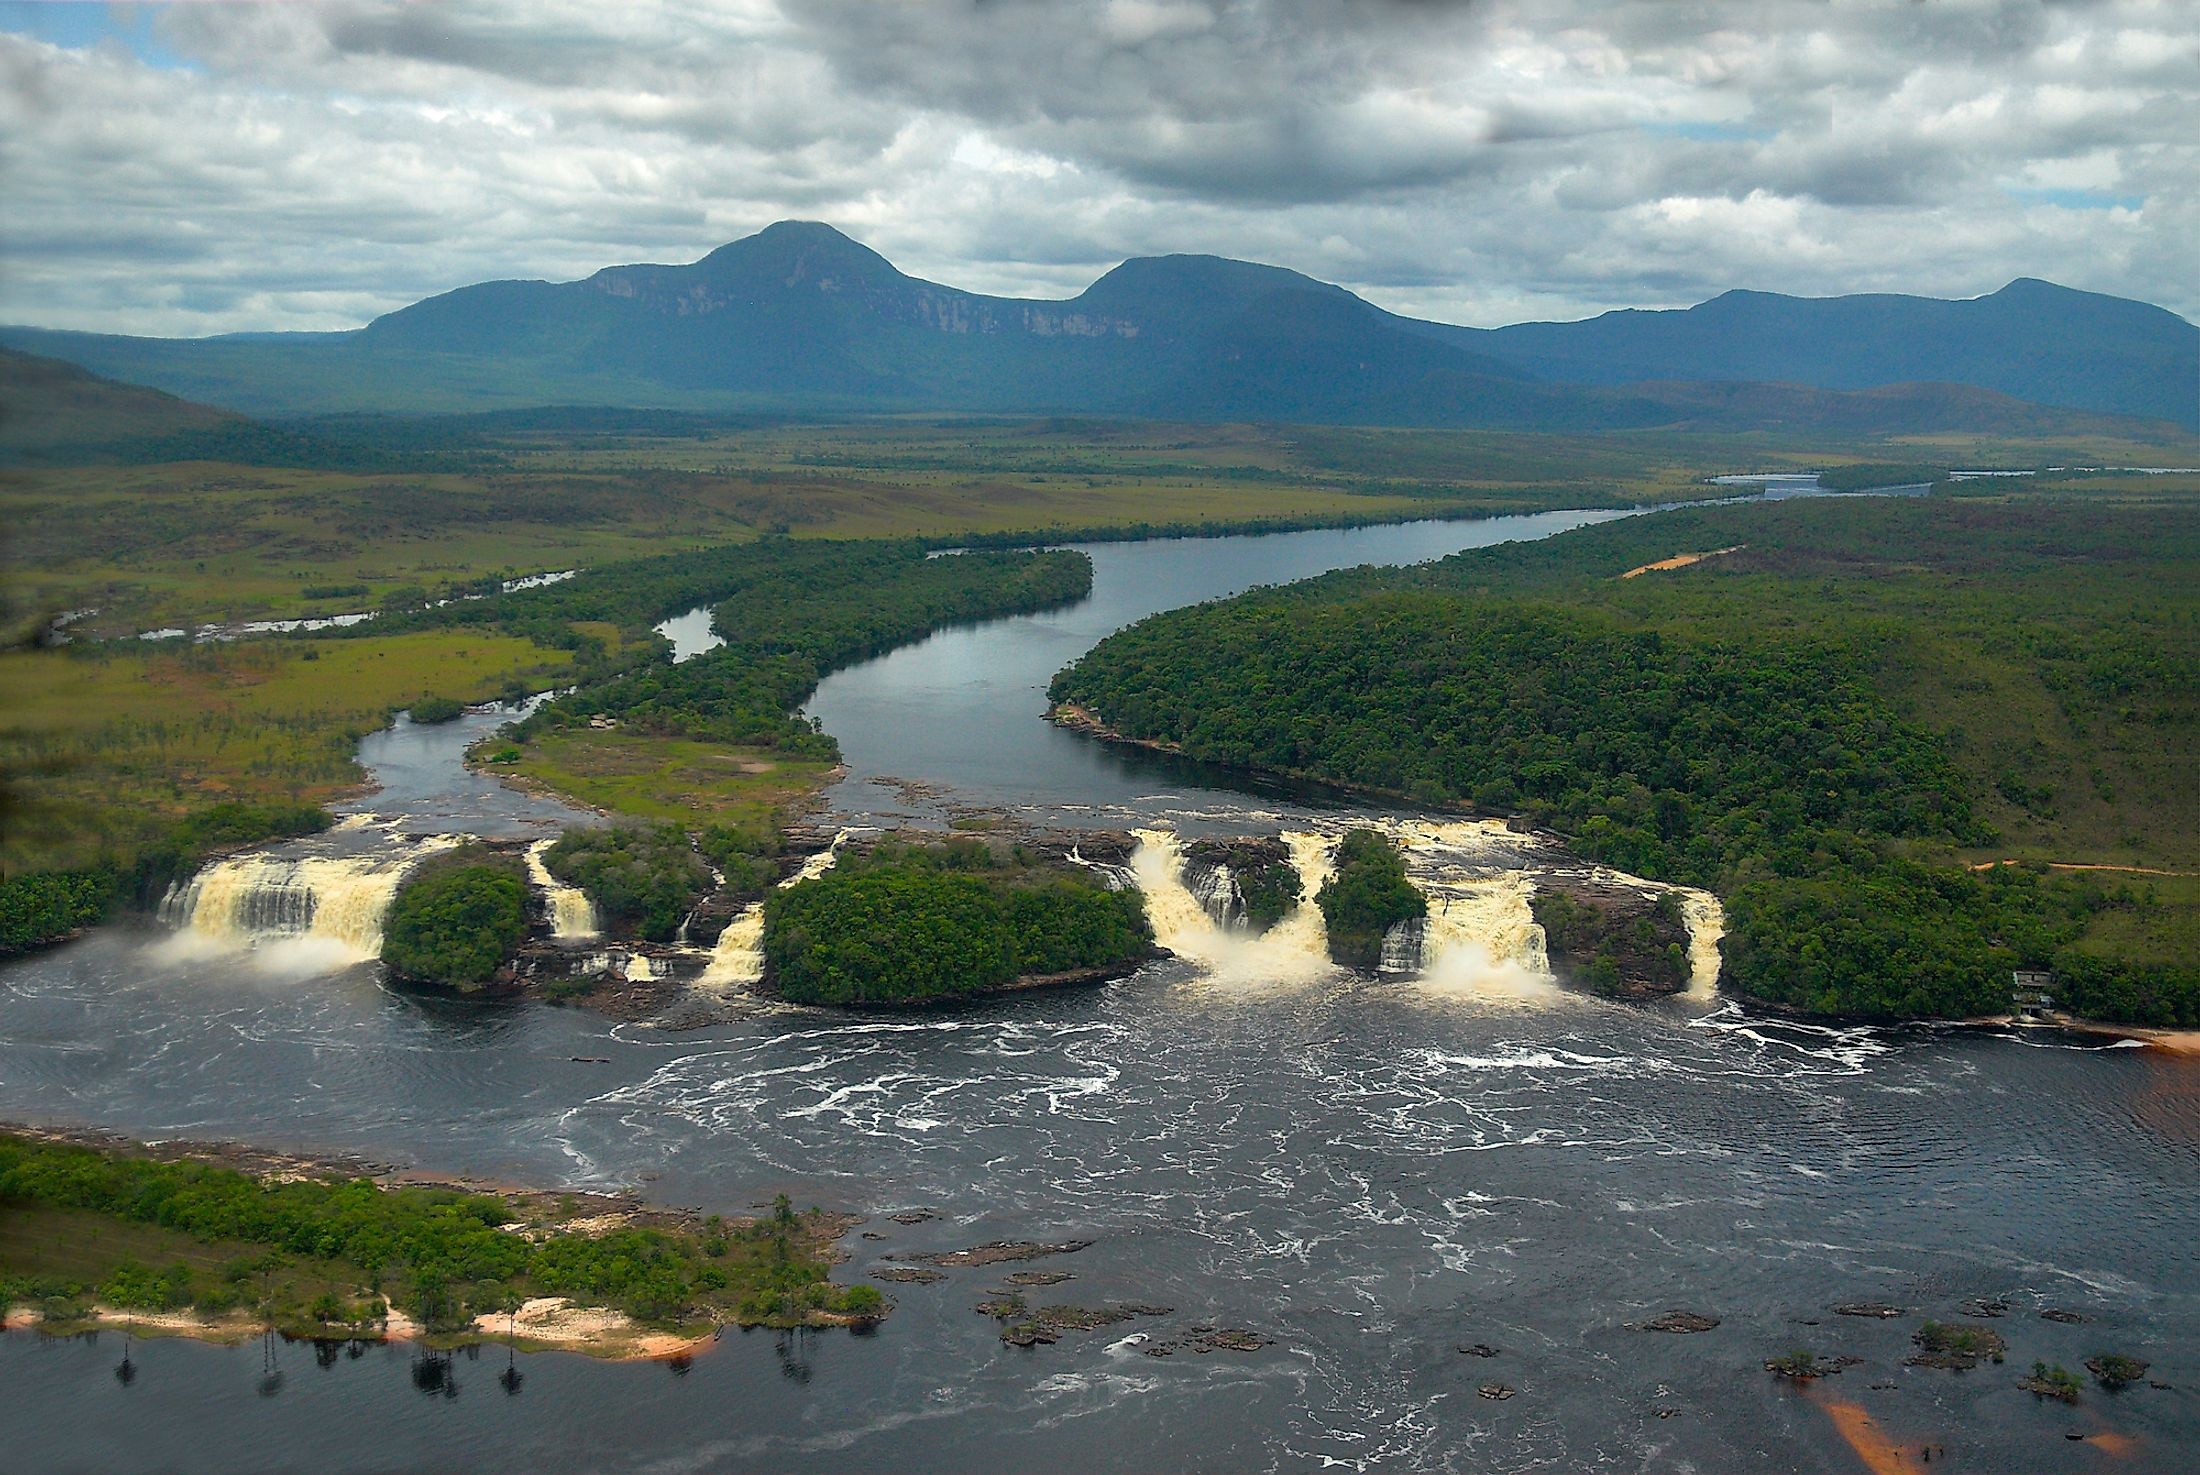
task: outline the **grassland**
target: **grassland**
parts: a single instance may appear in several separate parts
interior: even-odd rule
[[[16,632],[64,610],[96,609],[79,627],[92,636],[199,622],[338,613],[413,599],[477,580],[586,566],[783,530],[800,537],[966,536],[1036,531],[1330,524],[1661,502],[1693,495],[1711,473],[1816,467],[1863,459],[2038,465],[2092,457],[2145,464],[2184,454],[2178,447],[1981,442],[1856,445],[1759,437],[1534,434],[1074,421],[878,421],[836,425],[703,425],[683,433],[505,429],[466,432],[490,469],[371,473],[203,462],[15,468],[0,479],[0,565]],[[363,590],[315,599],[307,590]],[[426,444],[445,432],[414,430]]]
[[[180,647],[121,642],[43,650],[0,651],[0,686],[9,696],[0,725],[0,767],[9,777],[15,807],[0,838],[0,865],[6,872],[81,867],[127,856],[182,816],[226,800],[324,801],[358,785],[361,775],[352,757],[358,738],[385,725],[394,711],[429,693],[470,701],[551,685],[570,667],[572,655],[498,633],[440,631],[346,640],[268,640]]]
[[[519,759],[494,770],[517,774],[591,806],[623,816],[693,826],[716,825],[740,829],[768,829],[804,806],[835,769],[830,762],[790,757],[768,747],[732,746],[625,730],[582,727],[546,730],[518,749]]]

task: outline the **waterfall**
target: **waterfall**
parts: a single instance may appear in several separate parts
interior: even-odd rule
[[[1551,976],[1544,935],[1530,908],[1534,884],[1518,866],[1523,839],[1497,821],[1463,821],[1441,824],[1417,822],[1385,827],[1400,844],[1409,875],[1428,897],[1429,913],[1419,930],[1418,972],[1430,983],[1480,992],[1541,991]],[[1385,967],[1405,963],[1407,939],[1397,933],[1385,939]]]
[[[1378,970],[1382,974],[1415,975],[1421,972],[1426,945],[1426,919],[1412,919],[1395,924],[1384,936]]]
[[[1485,879],[1445,881],[1423,887],[1429,894],[1429,913],[1424,926],[1422,973],[1431,982],[1447,985],[1495,986],[1502,991],[1515,991],[1525,985],[1549,983],[1551,975],[1544,935],[1529,906],[1535,887],[1525,874],[1513,872]]]
[[[1718,944],[1726,932],[1723,908],[1715,896],[1705,891],[1674,887],[1682,899],[1683,917],[1689,931],[1690,980],[1682,998],[1708,1003],[1715,1002],[1722,961]]]
[[[544,895],[552,924],[554,939],[560,942],[571,942],[595,937],[600,930],[592,902],[581,889],[558,881],[547,868],[543,855],[556,840],[545,839],[529,847],[526,853],[526,865],[531,881]]]
[[[697,982],[705,986],[754,985],[763,977],[762,939],[764,923],[762,902],[754,902],[745,907],[726,927],[720,935],[709,961]]]
[[[179,941],[227,950],[248,949],[266,953],[268,962],[319,972],[379,957],[383,922],[398,887],[423,858],[459,843],[455,837],[434,837],[365,856],[303,856],[256,852],[218,861],[171,889],[159,908],[159,918],[176,929]]]
[[[1139,842],[1131,866],[1158,941],[1173,952],[1203,964],[1212,975],[1234,981],[1281,980],[1319,976],[1329,970],[1325,929],[1312,895],[1329,873],[1329,837],[1300,832],[1283,836],[1305,885],[1302,897],[1292,911],[1265,933],[1253,938],[1221,926],[1185,882],[1182,843],[1172,830],[1134,830]]]
[[[1136,878],[1132,868],[1086,859],[1074,845],[1065,859],[1071,863],[1097,873],[1110,891],[1120,891],[1136,887]]]
[[[1311,957],[1323,968],[1329,967],[1326,922],[1314,898],[1333,873],[1331,857],[1336,841],[1335,837],[1311,832],[1286,832],[1282,834],[1293,866],[1301,880],[1301,896],[1290,911],[1259,940],[1290,955]]]
[[[764,926],[763,903],[754,901],[732,920],[721,933],[706,966],[696,981],[698,986],[713,988],[755,984],[764,977],[762,942]],[[778,883],[778,889],[784,889],[821,876],[836,862],[838,850],[852,831],[843,829],[826,849],[809,856],[795,873]]]
[[[1187,887],[1206,913],[1217,925],[1228,928],[1243,920],[1244,908],[1242,894],[1235,878],[1227,864],[1216,863],[1192,868],[1186,873]]]

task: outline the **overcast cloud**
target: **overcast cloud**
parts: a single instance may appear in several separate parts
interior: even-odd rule
[[[1882,290],[1976,296],[2023,274],[2156,302],[2200,319],[2200,6],[2185,0],[1486,0],[1486,4],[1364,0],[524,0],[0,8],[0,321],[159,334],[346,327],[435,291],[490,277],[575,278],[617,261],[685,261],[781,217],[824,219],[876,247],[907,272],[979,291],[1065,297],[1130,255],[1199,250],[1291,265],[1414,315],[1478,324],[1695,302],[1734,285],[1815,295]]]

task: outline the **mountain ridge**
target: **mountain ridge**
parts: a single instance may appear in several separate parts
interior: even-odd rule
[[[821,413],[936,411],[1568,429],[1636,429],[1692,419],[1714,404],[1747,423],[1746,396],[1673,391],[1673,384],[1758,384],[1847,393],[1929,384],[1958,385],[2057,410],[2136,417],[2200,430],[2200,330],[2165,309],[2022,278],[1988,297],[1958,301],[1888,294],[1808,299],[1737,289],[1687,309],[1624,309],[1580,321],[1478,329],[1409,319],[1292,269],[1194,254],[1132,258],[1065,300],[989,296],[906,275],[876,251],[821,222],[780,222],[684,265],[618,264],[571,282],[507,280],[469,284],[395,310],[351,332],[164,340],[0,328],[0,343],[76,362],[101,374],[264,416],[359,410],[467,410],[550,403],[774,409]],[[1880,394],[1871,403],[1889,429],[1991,429],[1995,400]],[[1964,405],[1965,424],[1925,423],[1926,403]]]

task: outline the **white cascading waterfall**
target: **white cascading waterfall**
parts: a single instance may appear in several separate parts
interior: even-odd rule
[[[1535,885],[1518,864],[1521,840],[1500,821],[1463,821],[1447,823],[1409,823],[1381,826],[1400,846],[1410,878],[1429,898],[1429,914],[1419,929],[1418,973],[1433,984],[1469,990],[1508,993],[1542,989],[1552,982],[1545,937],[1530,908]],[[1391,939],[1386,939],[1386,967],[1391,963]],[[1401,965],[1406,935],[1398,933]]]
[[[764,923],[762,902],[751,902],[728,924],[717,940],[709,961],[697,981],[699,985],[709,987],[752,985],[760,981],[763,975],[762,939]]]
[[[1071,863],[1093,872],[1099,876],[1112,892],[1136,887],[1135,873],[1130,867],[1086,859],[1074,845],[1065,859]]]
[[[764,926],[763,903],[753,901],[723,930],[701,975],[695,980],[698,987],[722,989],[740,985],[752,985],[762,979],[764,970],[762,943]],[[835,864],[840,847],[853,831],[842,829],[827,848],[808,857],[798,871],[777,884],[780,890],[820,877]]]
[[[371,854],[352,856],[296,856],[262,851],[218,860],[169,892],[158,912],[183,941],[220,949],[264,952],[272,962],[312,971],[341,967],[380,956],[383,923],[391,902],[405,878],[425,857],[458,844],[453,837],[433,837]]]
[[[1429,910],[1423,931],[1421,976],[1434,984],[1509,992],[1550,984],[1551,973],[1543,930],[1533,917],[1530,904],[1535,888],[1525,873],[1513,872],[1494,877],[1420,882],[1428,896]]]
[[[1242,896],[1236,879],[1228,865],[1218,863],[1198,869],[1189,876],[1187,886],[1209,916],[1220,926],[1229,927],[1243,912]]]
[[[1683,919],[1689,931],[1690,981],[1681,997],[1707,1003],[1715,1002],[1722,961],[1719,944],[1725,933],[1724,909],[1717,898],[1708,892],[1686,888],[1674,888],[1682,899]]]
[[[544,896],[555,940],[562,943],[593,939],[600,931],[593,904],[582,889],[558,881],[547,869],[543,854],[557,841],[546,838],[529,847],[526,853],[526,864],[530,880]]]
[[[1314,833],[1287,833],[1284,838],[1303,883],[1301,900],[1281,921],[1256,937],[1219,925],[1204,903],[1185,885],[1182,842],[1172,830],[1133,830],[1139,842],[1132,859],[1132,868],[1158,942],[1173,952],[1203,964],[1212,975],[1228,980],[1290,980],[1318,976],[1331,970],[1322,916],[1312,897],[1329,873],[1332,838]]]

